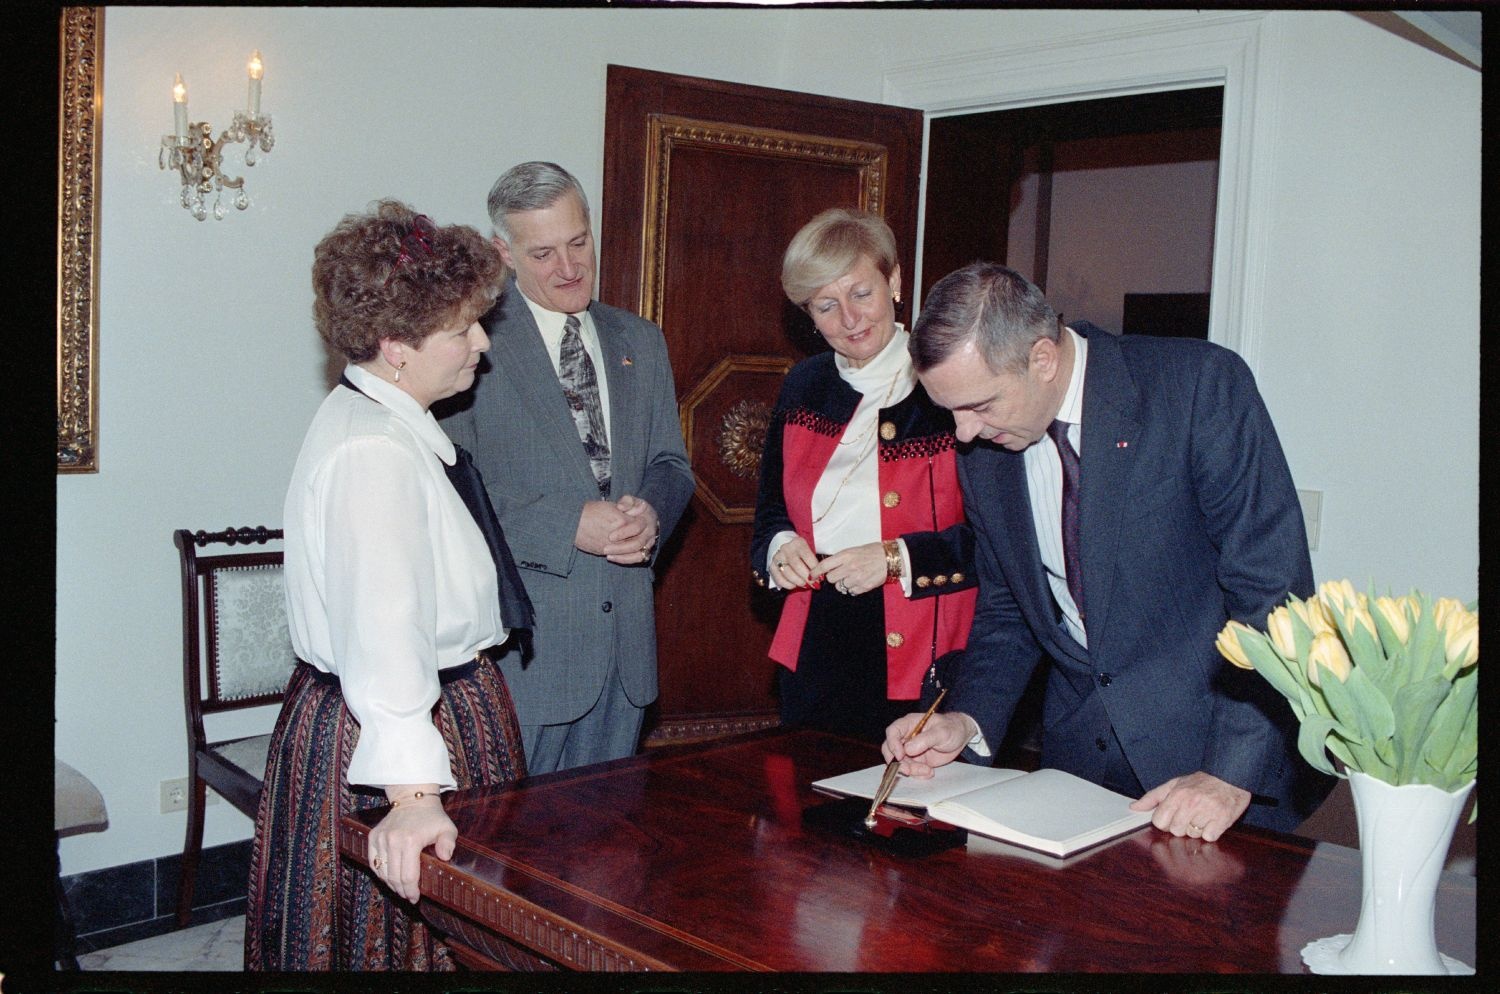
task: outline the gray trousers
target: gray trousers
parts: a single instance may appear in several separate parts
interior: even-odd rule
[[[623,691],[617,668],[612,664],[599,698],[588,712],[574,721],[556,724],[533,725],[522,723],[520,727],[528,775],[536,775],[630,756],[636,752],[646,710],[631,703]]]

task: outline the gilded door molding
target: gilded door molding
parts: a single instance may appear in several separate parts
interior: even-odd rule
[[[873,143],[653,113],[648,119],[645,225],[642,234],[641,315],[661,325],[665,286],[669,194],[672,154],[679,148],[707,149],[733,154],[804,160],[856,168],[859,178],[859,208],[883,215],[889,153],[884,146]]]
[[[61,9],[58,222],[57,373],[57,472],[62,473],[98,472],[97,431],[97,302],[98,174],[102,103],[103,7],[66,7]]]

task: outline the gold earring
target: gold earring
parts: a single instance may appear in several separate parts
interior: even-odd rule
[[[396,368],[394,377],[394,381],[399,383],[401,370],[406,366],[406,360],[402,360],[400,364]]]
[[[893,294],[893,299],[894,303],[899,305],[901,302],[901,294],[899,290],[896,290]]]

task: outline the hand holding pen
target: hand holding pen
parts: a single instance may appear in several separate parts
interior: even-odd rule
[[[900,760],[893,757],[888,763],[868,813],[864,821],[865,827],[874,827],[876,811],[889,798],[899,774]],[[921,732],[923,728],[932,717],[946,694],[946,687],[939,694],[927,711],[902,741],[908,741]]]
[[[887,760],[898,762],[901,775],[922,779],[930,778],[935,769],[956,759],[968,744],[975,731],[974,720],[959,712],[944,712],[925,715],[910,714],[898,719],[887,728],[881,752]]]

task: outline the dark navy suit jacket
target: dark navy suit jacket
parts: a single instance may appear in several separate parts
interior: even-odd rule
[[[1333,782],[1311,770],[1295,751],[1295,720],[1288,706],[1258,674],[1228,665],[1215,649],[1215,636],[1229,618],[1263,629],[1267,614],[1291,593],[1306,597],[1315,591],[1303,521],[1289,468],[1249,369],[1235,353],[1206,341],[1111,335],[1080,323],[1088,344],[1083,400],[1079,539],[1089,647],[1085,649],[1059,626],[1057,609],[1039,557],[1022,454],[977,441],[958,457],[967,515],[974,529],[981,593],[974,624],[947,709],[972,715],[990,744],[998,744],[1028,680],[1045,653],[1053,660],[1044,702],[1042,762],[1098,782],[1104,777],[1104,744],[1112,727],[1135,773],[1147,790],[1172,777],[1202,770],[1258,795],[1244,818],[1249,823],[1290,831],[1314,810]]]

